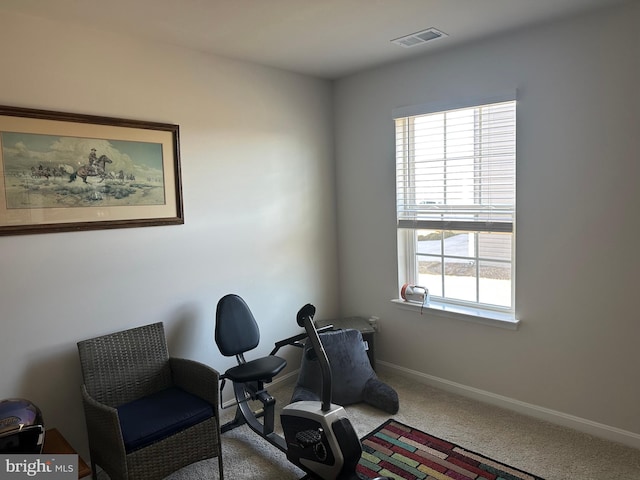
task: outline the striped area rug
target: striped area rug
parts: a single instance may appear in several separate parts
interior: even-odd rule
[[[393,479],[412,480],[417,479],[434,480],[545,480],[539,477],[501,463],[442,439],[433,436],[393,420],[389,420],[362,439],[363,454],[357,468],[358,474],[362,479],[372,479],[382,475]]]

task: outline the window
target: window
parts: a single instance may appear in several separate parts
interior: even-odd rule
[[[430,108],[426,106],[404,108],[394,112],[396,133],[397,208],[399,284],[410,283],[426,287],[433,303],[485,311],[493,311],[514,314],[515,232],[515,176],[516,148],[515,127],[516,109],[515,94],[485,102],[459,105],[452,109]]]

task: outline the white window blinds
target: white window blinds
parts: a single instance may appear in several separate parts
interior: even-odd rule
[[[394,112],[396,127],[397,216],[399,228],[512,232],[515,213],[516,103],[514,94],[512,99],[453,109],[416,114],[416,106]]]

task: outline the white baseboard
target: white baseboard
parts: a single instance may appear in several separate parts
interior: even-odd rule
[[[634,448],[640,448],[640,434],[628,431],[564,413],[475,388],[382,361],[377,360],[376,365],[379,371],[400,375],[421,383],[507,409],[545,421],[564,426],[608,440],[618,442]]]

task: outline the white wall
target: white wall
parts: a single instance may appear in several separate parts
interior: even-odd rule
[[[329,317],[337,314],[335,189],[331,115],[331,87],[328,82],[95,30],[0,12],[0,43],[3,47],[0,81],[0,104],[171,123],[180,125],[185,225],[175,226],[0,237],[0,398],[28,397],[43,410],[47,427],[57,427],[86,455],[86,437],[79,388],[81,382],[76,341],[155,321],[164,321],[171,354],[200,360],[224,372],[235,360],[221,357],[213,341],[215,306],[221,296],[232,291],[244,296],[262,326],[262,352],[269,352],[274,341],[299,331],[294,318],[299,307],[310,301],[318,307],[318,316]]]
[[[637,279],[640,268],[638,241],[640,234],[639,144],[640,106],[640,8],[637,3],[511,34],[357,74],[337,81],[335,95],[340,275],[342,313],[380,316],[377,350],[381,361],[424,375],[519,402],[619,430],[640,446],[640,386],[636,374],[640,363]],[[395,107],[467,97],[480,97],[514,88],[518,88],[517,285],[516,314],[523,323],[517,332],[397,309],[389,300],[398,297],[395,218],[394,142],[391,110]]]

